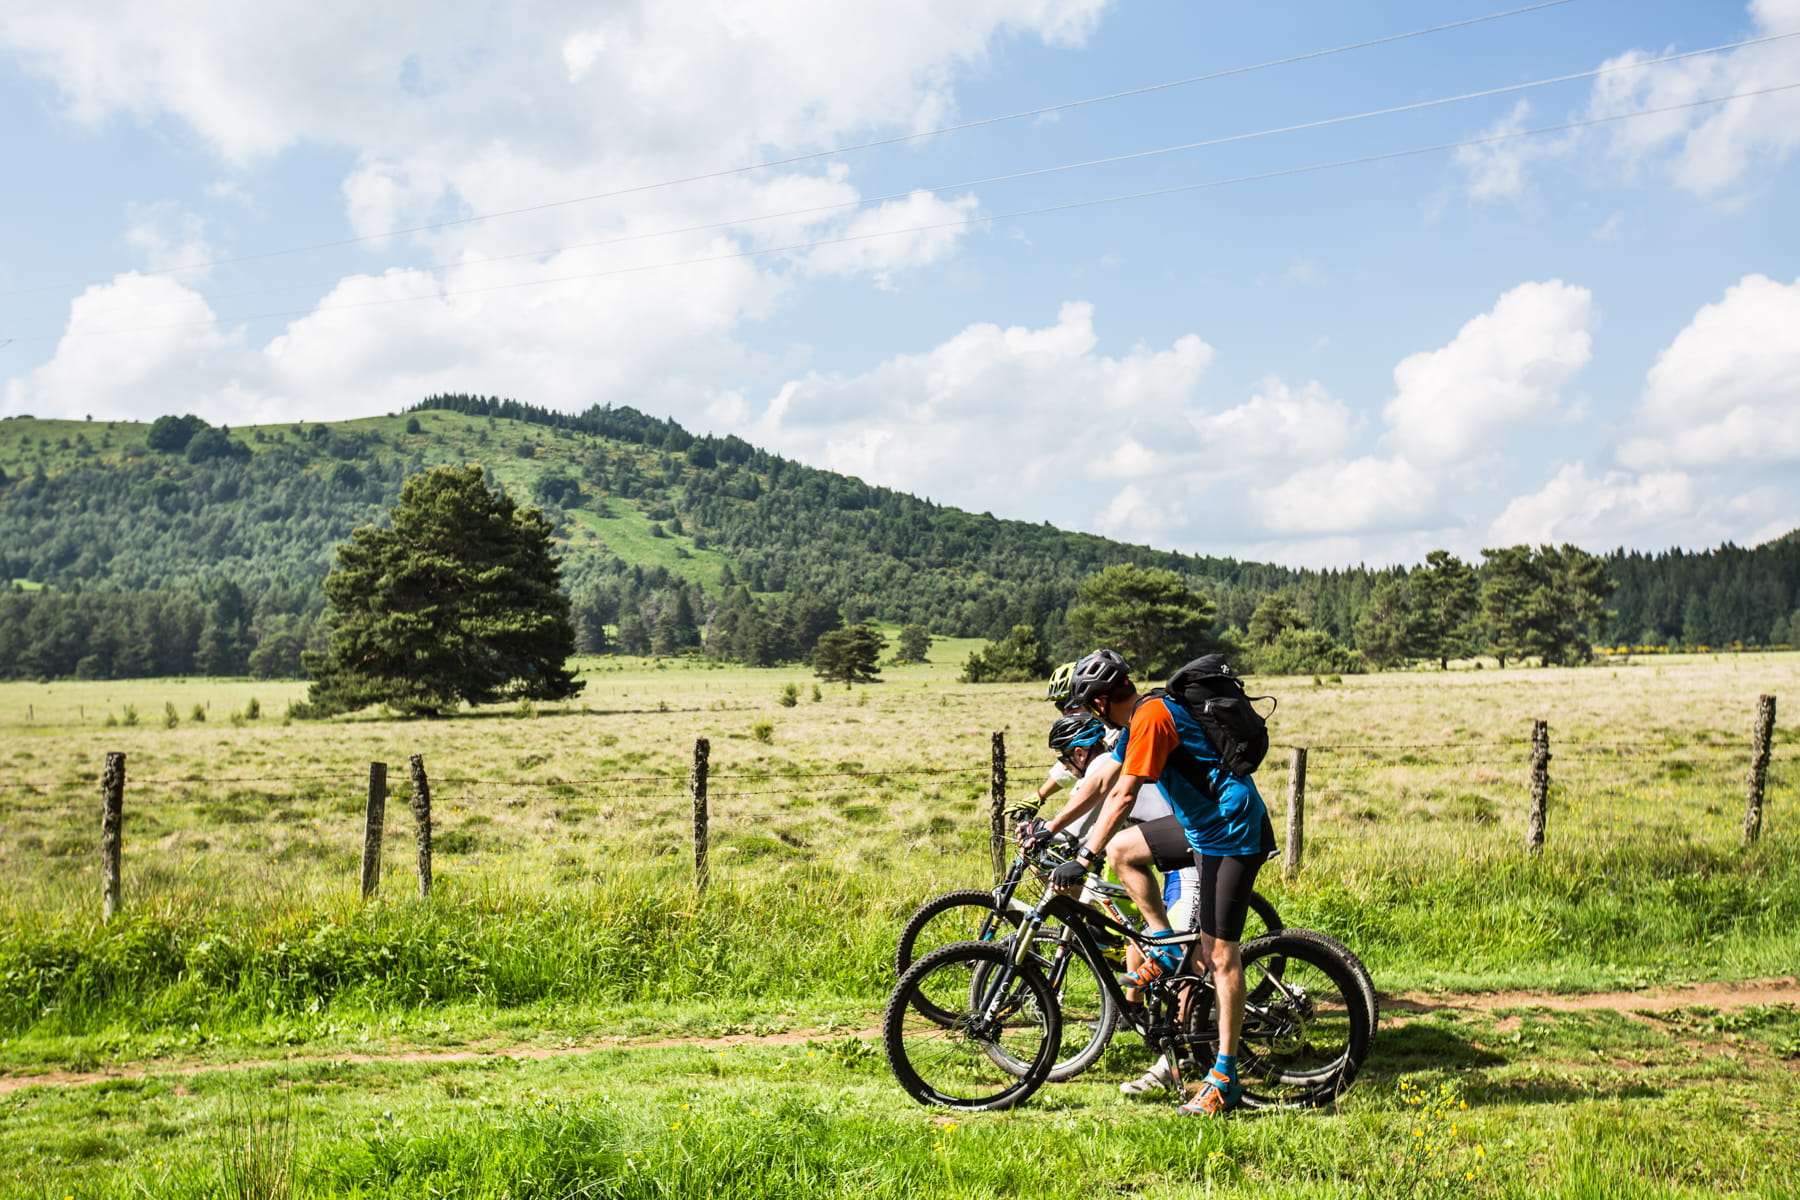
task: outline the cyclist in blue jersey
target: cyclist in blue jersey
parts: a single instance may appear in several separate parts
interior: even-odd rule
[[[1178,700],[1140,695],[1129,677],[1129,668],[1115,651],[1097,650],[1078,661],[1073,672],[1069,705],[1087,709],[1122,731],[1117,750],[1123,764],[1075,860],[1058,868],[1052,880],[1060,886],[1078,885],[1083,875],[1102,861],[1103,852],[1146,784],[1160,784],[1187,836],[1201,878],[1197,905],[1200,952],[1214,976],[1219,1024],[1217,1059],[1196,1093],[1181,1106],[1183,1114],[1218,1116],[1237,1108],[1243,1095],[1236,1068],[1236,1052],[1243,1019],[1245,990],[1243,966],[1238,951],[1257,872],[1275,845],[1266,808],[1252,781],[1229,773],[1198,724]]]

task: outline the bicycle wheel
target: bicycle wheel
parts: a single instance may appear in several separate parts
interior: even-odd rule
[[[1061,1040],[1047,1079],[1054,1082],[1066,1081],[1089,1068],[1100,1058],[1115,1031],[1119,1017],[1116,1002],[1103,981],[1102,972],[1110,969],[1089,958],[1063,926],[1046,926],[1037,936],[1033,957],[1051,985],[1061,1015]],[[996,1047],[994,1062],[1015,1075],[1023,1075],[1031,1066]],[[986,968],[977,967],[973,975],[972,988],[978,991],[984,984]]]
[[[1263,936],[1281,932],[1285,928],[1275,905],[1259,892],[1252,891],[1248,904],[1249,912],[1240,942],[1247,942]]]
[[[1281,931],[1288,935],[1320,943],[1339,956],[1356,973],[1361,985],[1370,1019],[1371,1035],[1379,1026],[1380,1013],[1378,1000],[1371,976],[1364,965],[1350,949],[1338,940],[1320,931],[1296,928]]]
[[[1007,933],[1019,923],[1016,913],[996,911],[992,892],[980,889],[963,889],[943,893],[925,902],[909,918],[901,930],[895,953],[895,975],[901,976],[924,955],[942,946],[964,941],[993,941]]]
[[[1259,892],[1252,891],[1249,899],[1246,923],[1239,941],[1241,946],[1260,937],[1282,932],[1284,928],[1282,920],[1273,903]],[[1272,992],[1268,974],[1279,976],[1281,968],[1279,961],[1270,960],[1266,973],[1261,980],[1249,982],[1250,999],[1255,1000],[1265,1000]]]
[[[883,1018],[883,1044],[890,1068],[905,1092],[919,1102],[967,1110],[1005,1109],[1029,1097],[1047,1078],[1061,1041],[1061,1018],[1052,988],[1034,961],[1014,966],[1001,946],[970,942],[939,948],[915,963],[895,986]],[[1023,1064],[1023,1070],[1016,1073],[1001,1063]],[[952,1013],[948,1022],[933,1014]]]
[[[1329,1103],[1349,1087],[1367,1056],[1373,1038],[1373,1017],[1365,989],[1363,972],[1321,936],[1309,937],[1286,931],[1245,944],[1242,953],[1249,992],[1266,991],[1264,997],[1248,1000],[1239,1048],[1240,1075],[1245,1085],[1245,1103],[1250,1106],[1314,1106]],[[1279,962],[1279,975],[1271,968]]]

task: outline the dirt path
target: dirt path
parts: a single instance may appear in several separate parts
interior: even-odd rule
[[[617,1048],[643,1049],[683,1047],[723,1048],[741,1045],[774,1046],[801,1044],[812,1039],[853,1037],[865,1039],[880,1037],[879,1027],[859,1029],[801,1029],[766,1035],[742,1034],[717,1037],[643,1038],[608,1037],[573,1045],[490,1044],[449,1051],[414,1050],[256,1060],[227,1063],[169,1062],[88,1072],[68,1071],[0,1075],[0,1095],[33,1086],[79,1086],[109,1081],[195,1075],[212,1072],[330,1064],[397,1063],[452,1063],[494,1060],[531,1061]],[[1789,977],[1729,983],[1708,983],[1676,988],[1624,992],[1573,994],[1520,991],[1481,993],[1386,993],[1380,998],[1384,1024],[1442,1011],[1490,1013],[1517,1007],[1558,1011],[1662,1012],[1691,1007],[1734,1009],[1763,1004],[1800,1003],[1800,979]]]
[[[1800,1003],[1800,979],[1789,977],[1728,983],[1704,983],[1675,988],[1605,993],[1561,994],[1521,991],[1462,994],[1403,993],[1381,996],[1382,1013],[1421,1015],[1442,1011],[1492,1012],[1516,1008],[1534,1008],[1571,1012],[1610,1010],[1618,1012],[1660,1012],[1691,1007],[1734,1009],[1763,1004]]]

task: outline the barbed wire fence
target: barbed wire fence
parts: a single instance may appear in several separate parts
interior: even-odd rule
[[[1769,767],[1774,740],[1776,697],[1759,696],[1748,745],[1715,735],[1682,744],[1669,738],[1580,738],[1559,742],[1553,755],[1548,722],[1534,720],[1529,736],[1430,742],[1355,742],[1297,745],[1270,757],[1261,774],[1272,801],[1276,783],[1285,783],[1284,869],[1291,877],[1304,869],[1309,769],[1342,783],[1374,771],[1425,766],[1464,773],[1479,767],[1503,775],[1526,768],[1525,853],[1540,854],[1550,834],[1551,764],[1660,766],[1665,776],[1685,781],[1693,776],[1695,760],[1711,756],[1719,761],[1710,781],[1723,789],[1730,767],[1747,762],[1738,840],[1746,849],[1760,840],[1767,817]],[[991,733],[989,762],[984,766],[798,771],[712,770],[710,739],[697,738],[686,776],[670,773],[561,778],[496,778],[451,774],[432,780],[421,755],[410,755],[407,766],[419,897],[431,896],[434,851],[433,796],[504,797],[503,803],[527,803],[530,796],[583,800],[617,806],[643,806],[649,820],[667,822],[667,813],[685,799],[691,814],[692,886],[700,894],[708,889],[716,805],[750,820],[753,806],[736,804],[776,797],[788,800],[841,794],[847,785],[917,781],[966,785],[974,792],[985,775],[991,859],[997,876],[1009,858],[1006,738],[998,731]],[[390,786],[386,762],[370,762],[365,780],[334,772],[288,775],[275,786],[265,777],[183,775],[130,780],[131,785],[195,800],[189,789],[227,784],[263,787],[266,800],[362,790],[361,895],[372,899],[380,888]],[[110,921],[120,910],[127,772],[124,753],[107,753],[100,777],[102,917]],[[67,793],[79,780],[0,780],[0,792]],[[641,853],[647,848],[641,840],[601,844],[616,853]],[[1707,813],[1724,814],[1723,806],[1709,803]]]

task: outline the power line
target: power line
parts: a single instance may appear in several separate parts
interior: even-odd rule
[[[1624,71],[1643,69],[1708,54],[1800,36],[1799,30],[1647,59],[1608,65],[1583,71],[1359,112],[1157,148],[866,197],[850,201],[626,235],[535,250],[405,268],[412,271],[429,272],[497,263],[625,244],[652,239],[728,229],[751,224],[861,209],[921,194],[935,194],[1216,147],[1284,134],[1318,129],[1578,81]],[[320,285],[311,283],[225,294],[218,299],[264,295]],[[165,307],[161,302],[96,310],[96,314],[139,311]],[[286,311],[266,316],[295,315]]]
[[[1641,110],[1406,149],[1118,195],[894,229],[698,257],[462,289],[444,289],[428,294],[384,298],[311,308],[235,316],[225,320],[238,322],[360,309],[601,278],[774,255],[823,247],[1077,210],[1367,164],[1596,126],[1800,88],[1800,81]],[[56,335],[65,338],[102,337],[219,324],[218,319]]]
[[[1647,109],[1362,156],[1131,193],[893,229],[675,260],[460,289],[443,289],[427,294],[382,298],[309,308],[239,315],[227,318],[16,339],[32,341],[112,336],[359,309],[556,284],[759,257],[910,234],[928,232],[1057,213],[1412,157],[1431,153],[1585,128],[1800,88],[1800,81]]]
[[[1531,5],[1405,32],[1219,71],[1066,102],[818,151],[587,195],[368,234],[143,271],[142,275],[162,275],[331,249],[631,195],[888,146],[1178,88],[1411,39],[1564,5],[1574,0],[1545,0]],[[85,286],[79,282],[0,291],[0,295],[18,295]]]

